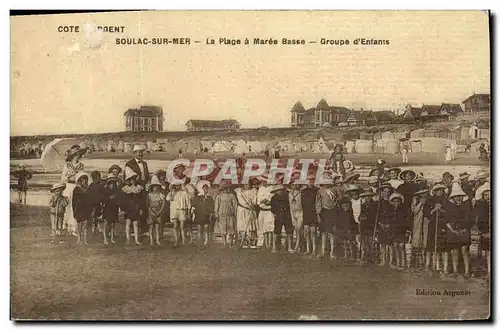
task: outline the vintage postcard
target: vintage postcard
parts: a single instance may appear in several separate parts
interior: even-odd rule
[[[12,320],[485,320],[491,316],[491,281],[490,116],[491,112],[490,13],[486,11],[132,11],[118,12],[11,16],[10,261]]]

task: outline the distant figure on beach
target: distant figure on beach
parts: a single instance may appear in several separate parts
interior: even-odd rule
[[[401,150],[402,158],[402,162],[403,164],[407,164],[409,163],[408,154],[409,152],[407,146],[403,146],[403,148]]]
[[[179,149],[178,154],[178,159],[180,159],[184,158],[183,154],[182,149]]]
[[[479,155],[479,160],[488,161],[489,159],[488,151],[486,150],[485,145],[483,142],[479,148],[478,147]]]
[[[28,180],[32,178],[32,173],[26,169],[25,165],[21,164],[18,170],[13,173],[13,176],[18,179],[18,183],[17,187],[18,193],[18,200],[21,204],[22,203],[26,204],[26,200],[28,188]]]
[[[448,144],[446,147],[445,159],[446,163],[448,163],[452,161],[452,150],[450,145]]]

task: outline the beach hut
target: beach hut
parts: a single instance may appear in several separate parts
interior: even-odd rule
[[[392,140],[396,139],[396,138],[394,133],[390,131],[387,131],[382,133],[382,139],[387,140]]]
[[[213,145],[213,141],[203,141],[202,139],[201,144],[201,149],[205,149],[206,148],[208,150],[212,149]]]
[[[355,145],[355,141],[346,141],[344,151],[345,149],[346,153],[356,153]]]
[[[422,152],[422,141],[420,140],[410,140],[409,146],[412,153]]]
[[[355,149],[357,153],[367,154],[372,153],[373,153],[373,141],[371,140],[361,140],[361,139],[355,141]]]
[[[400,152],[400,141],[395,139],[393,140],[383,140],[384,146],[384,153],[389,154],[396,154]]]
[[[421,139],[422,143],[422,152],[435,153],[439,153],[444,154],[446,151],[446,145],[448,144],[448,140],[439,138],[431,137],[425,137]]]
[[[126,142],[125,141],[124,146],[123,152],[127,153],[131,153],[133,150],[133,144],[128,142]]]
[[[227,152],[231,151],[233,145],[231,142],[227,141],[218,141],[213,145],[212,150],[214,152]]]

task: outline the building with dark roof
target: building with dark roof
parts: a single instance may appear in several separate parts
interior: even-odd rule
[[[316,128],[325,127],[325,124],[329,124],[336,127],[340,122],[345,122],[351,111],[350,109],[339,106],[330,106],[325,99],[321,99],[316,107],[306,110],[300,101],[296,102],[291,111],[291,127],[304,128]]]
[[[124,118],[126,131],[138,132],[155,131],[163,131],[163,124],[164,120],[163,113],[163,108],[156,106],[142,106],[137,109],[128,109],[124,114]]]
[[[491,110],[491,99],[490,94],[475,94],[475,93],[462,101],[466,113],[489,113]]]
[[[190,119],[186,124],[187,131],[234,131],[239,130],[241,126],[239,122],[233,119],[223,120],[200,120]]]
[[[415,107],[409,104],[405,108],[405,112],[402,117],[405,119],[417,121],[447,120],[450,116],[454,116],[458,115],[464,112],[459,104],[443,103],[440,105],[427,105],[423,104],[421,108]]]

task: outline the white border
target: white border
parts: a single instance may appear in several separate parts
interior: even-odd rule
[[[88,0],[84,2],[52,1],[2,1],[2,9],[1,23],[3,40],[10,40],[8,9],[27,9],[40,8],[43,3],[44,9],[135,9],[145,9],[149,8],[178,10],[183,9],[262,9],[334,9],[338,10],[383,9],[402,10],[406,9],[417,10],[438,10],[442,9],[455,10],[483,10],[490,9],[493,13],[498,15],[500,1],[483,1],[479,0],[463,2],[452,1],[422,0],[410,3],[401,1],[369,1],[353,0],[340,2],[311,0],[305,1],[272,1],[267,0],[251,1],[222,1],[218,0],[204,1],[180,1],[172,3],[147,0],[114,2],[99,0]],[[10,81],[10,43],[2,50],[2,97],[5,110],[1,113],[3,117],[0,121],[0,132],[9,136],[10,126],[9,122],[10,108]],[[3,330],[15,326],[10,320],[10,290],[9,267],[0,272],[1,299],[0,308],[2,314],[0,326]],[[1,170],[4,174],[1,178],[1,190],[2,198],[5,202],[5,206],[2,210],[9,210],[9,182],[6,174],[9,168],[9,156],[7,147],[2,155],[5,159],[0,162]],[[2,247],[0,265],[10,264],[10,249],[9,238],[10,232],[7,228],[2,234]],[[496,159],[497,144],[500,139],[498,130],[494,131],[494,147],[493,154]],[[499,93],[497,84],[492,92],[496,105]],[[274,324],[272,325],[255,325],[261,328],[267,328],[273,326],[291,326],[287,324]],[[436,329],[438,325],[419,324],[418,326],[428,329]],[[9,226],[10,221],[8,215],[2,217],[4,226]],[[495,205],[500,205],[500,195],[494,192]],[[495,253],[494,265],[499,266],[499,253]],[[344,324],[331,324],[336,328],[343,328],[349,326]],[[495,26],[494,36],[498,37],[498,18]],[[143,328],[143,325],[130,324],[129,328]],[[500,225],[496,224],[495,237],[498,238]],[[184,325],[183,328],[204,326],[208,324],[198,325]],[[97,329],[103,329],[105,325],[91,325]],[[498,61],[492,76],[497,76]],[[58,326],[63,329],[73,327],[74,325]],[[498,52],[495,50],[495,59],[498,59]],[[495,243],[495,251],[498,251],[498,244]],[[498,115],[494,123],[498,126]],[[496,312],[498,319],[498,302]],[[180,326],[165,325],[176,328]],[[3,140],[7,142],[8,136]],[[362,327],[359,323],[356,327]],[[498,271],[498,267],[493,268]],[[120,324],[115,326],[124,326]],[[392,324],[396,326],[401,324]],[[498,239],[494,241],[498,243]]]

